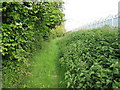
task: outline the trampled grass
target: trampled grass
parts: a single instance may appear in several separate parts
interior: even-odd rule
[[[63,71],[59,65],[59,51],[57,46],[56,43],[58,40],[59,39],[54,39],[56,40],[53,40],[50,42],[43,43],[45,44],[43,48],[44,49],[42,49],[36,53],[32,59],[31,58],[32,62],[31,71],[29,75],[30,76],[27,76],[25,81],[24,83],[24,87],[31,88],[54,88],[65,87],[61,84],[60,84],[62,79],[64,78],[64,74]]]

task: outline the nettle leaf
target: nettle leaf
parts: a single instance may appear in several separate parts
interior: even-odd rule
[[[117,38],[115,34],[113,33],[117,32],[117,29],[113,31],[113,29],[107,28],[109,29],[103,28],[98,28],[100,29],[86,30],[81,30],[74,32],[72,32],[68,34],[60,40],[58,44],[61,51],[62,56],[63,57],[59,59],[61,63],[61,67],[62,66],[66,67],[67,72],[69,72],[69,74],[65,74],[65,76],[67,81],[66,85],[70,88],[72,87],[75,88],[77,87],[82,89],[83,88],[87,89],[88,88],[100,88],[104,89],[107,88],[119,88],[118,82],[120,83],[119,75],[120,71],[118,64],[119,55],[116,53],[118,53],[117,49],[118,49],[116,38]],[[77,77],[77,79],[74,77],[69,77],[74,73]],[[69,81],[69,79],[71,80],[73,81]]]
[[[57,3],[53,2],[41,2],[37,3],[31,2],[3,2],[2,9],[2,16],[3,20],[2,25],[2,53],[3,57],[2,58],[4,62],[3,63],[4,66],[3,66],[8,68],[3,70],[4,71],[3,76],[5,76],[7,72],[7,76],[9,73],[7,70],[15,72],[21,76],[23,77],[26,69],[29,66],[27,62],[29,62],[29,59],[27,58],[31,58],[33,54],[38,48],[42,47],[43,40],[44,41],[49,40],[51,36],[50,37],[51,32],[50,31],[62,23],[64,20],[62,22],[63,17],[64,17],[62,12],[61,9],[63,8],[61,3],[60,7],[53,7],[59,4],[60,2]],[[4,86],[3,86],[4,88],[7,84],[8,87],[14,88],[15,84],[17,86],[14,82],[18,82],[21,83],[22,81],[20,76],[20,78],[15,77],[15,75],[11,75],[8,77],[12,80],[9,80],[11,85],[11,86],[6,83],[5,79],[3,80]],[[24,70],[19,68],[24,68]],[[11,67],[8,67],[7,66],[7,64],[9,66]],[[56,10],[56,12],[53,11]],[[16,70],[16,71],[14,70],[15,68]],[[19,77],[19,75],[17,76]],[[25,67],[22,67],[23,66]],[[21,72],[23,73],[20,73]]]

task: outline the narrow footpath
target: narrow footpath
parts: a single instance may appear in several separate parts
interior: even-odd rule
[[[31,71],[29,76],[27,76],[25,82],[24,87],[31,88],[59,88],[64,87],[61,83],[62,79],[63,81],[64,75],[63,70],[60,68],[59,63],[59,50],[57,44],[56,44],[59,39],[55,39],[49,42],[46,42],[44,47],[38,52],[35,55],[32,60],[33,62],[31,67],[32,67]]]

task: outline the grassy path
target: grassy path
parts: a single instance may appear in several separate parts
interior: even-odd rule
[[[59,57],[58,55],[59,51],[57,46],[56,43],[59,40],[57,39],[54,40],[50,41],[52,42],[47,42],[42,50],[41,50],[35,54],[35,55],[32,60],[33,61],[35,61],[32,64],[31,68],[32,68],[29,76],[25,78],[27,79],[25,80],[24,84],[25,82],[25,87],[32,88],[55,88],[64,87],[60,85],[60,81],[62,80],[63,76],[63,72],[60,67],[59,64],[59,60],[58,62]]]

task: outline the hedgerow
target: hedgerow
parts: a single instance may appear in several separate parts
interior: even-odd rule
[[[30,63],[29,63],[33,54],[36,50],[41,49],[41,46],[42,42],[48,39],[49,39],[50,34],[51,30],[57,26],[61,25],[61,23],[65,20],[63,19],[64,15],[62,12],[63,6],[62,8],[63,2],[20,2],[3,2],[2,5],[2,51],[3,69],[3,87],[9,88],[21,87],[23,79],[24,76],[27,75],[28,68],[30,65]]]
[[[53,38],[60,37],[64,36],[65,32],[66,32],[65,29],[64,25],[60,25],[62,26],[57,26],[56,28],[51,30],[51,33],[50,37]]]
[[[109,88],[113,89],[116,88],[120,88],[120,75],[119,58],[120,57],[119,52],[118,35],[118,31],[119,30],[108,27],[104,26],[106,27],[90,30],[81,30],[74,32],[69,33],[58,42],[60,43],[58,43],[61,53],[59,61],[60,61],[62,67],[65,68],[66,72],[65,73],[65,78],[64,83],[66,83],[66,87],[69,88],[79,88],[83,89],[83,88],[87,89],[92,88],[103,88],[101,89]]]

